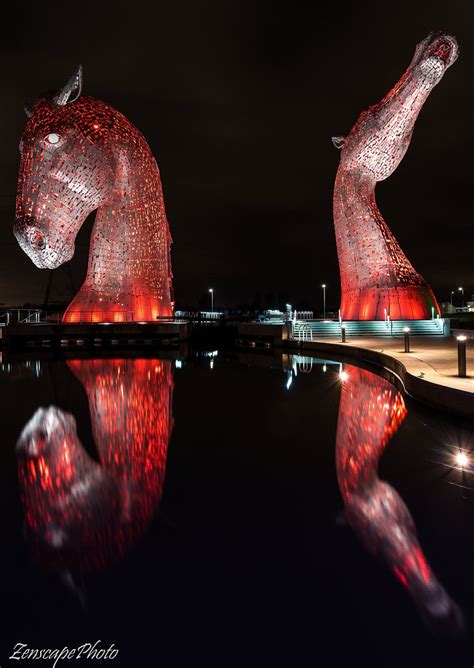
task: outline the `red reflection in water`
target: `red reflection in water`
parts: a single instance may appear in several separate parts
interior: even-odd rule
[[[53,406],[47,409],[39,409],[24,429],[17,446],[20,488],[27,529],[37,557],[55,570],[75,570],[83,572],[102,568],[115,557],[122,557],[144,532],[154,516],[162,494],[168,443],[172,428],[172,378],[171,363],[159,360],[101,360],[71,360],[68,365],[84,386],[88,396],[92,429],[99,458],[99,463],[86,453],[79,441],[74,417]]]
[[[385,447],[404,419],[407,411],[402,396],[392,384],[368,371],[352,367],[346,381],[342,384],[336,442],[336,464],[339,487],[344,500],[347,519],[367,549],[385,562],[409,591],[427,622],[440,630],[454,631],[462,629],[462,615],[434,575],[422,551],[417,538],[415,525],[408,509],[395,489],[387,483],[379,479],[377,469],[379,459]]]

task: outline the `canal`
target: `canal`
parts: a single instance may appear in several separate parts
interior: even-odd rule
[[[474,587],[473,560],[474,443],[472,425],[414,404],[388,378],[344,362],[283,354],[209,350],[139,358],[115,352],[112,357],[73,356],[62,360],[46,353],[3,360],[0,371],[2,455],[2,596],[1,619],[2,657],[9,657],[17,641],[31,648],[75,648],[85,643],[120,650],[112,666],[239,665],[308,665],[423,666],[471,665]]]

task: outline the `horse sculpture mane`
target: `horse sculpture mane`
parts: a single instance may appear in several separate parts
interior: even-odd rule
[[[53,269],[72,258],[76,236],[87,216],[97,209],[91,240],[87,274],[83,285],[64,315],[63,322],[152,321],[158,317],[172,315],[173,309],[170,251],[171,238],[165,211],[160,176],[156,162],[143,136],[123,115],[106,103],[91,97],[82,96],[82,73],[81,68],[54,97],[41,97],[32,108],[24,108],[29,118],[20,143],[21,159],[14,233],[20,245],[37,267]]]
[[[334,189],[334,221],[341,279],[341,318],[351,320],[365,320],[382,319],[388,315],[395,319],[424,319],[433,317],[434,312],[439,313],[439,307],[430,287],[410,263],[382,217],[375,201],[375,184],[390,176],[403,158],[410,143],[415,121],[430,92],[457,58],[458,48],[456,41],[451,35],[429,35],[418,45],[409,68],[384,99],[361,114],[347,137],[333,137],[333,144],[342,151]]]

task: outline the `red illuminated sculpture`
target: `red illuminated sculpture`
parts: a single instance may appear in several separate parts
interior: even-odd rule
[[[435,630],[449,633],[462,630],[463,625],[462,614],[433,574],[418,542],[415,525],[408,509],[399,495],[391,485],[379,479],[377,469],[379,460],[387,444],[404,420],[407,411],[402,396],[392,384],[370,372],[351,366],[342,384],[336,442],[336,464],[339,487],[344,501],[347,520],[368,550],[385,562],[410,593],[427,623]]]
[[[334,219],[341,280],[341,318],[348,320],[371,320],[384,319],[388,314],[393,319],[426,319],[439,312],[439,307],[430,287],[410,263],[379,212],[375,200],[375,184],[390,176],[397,167],[407,151],[417,116],[431,91],[458,56],[458,48],[455,38],[442,34],[428,37],[418,45],[409,68],[382,101],[361,114],[347,138],[334,136],[333,142],[342,152],[334,188]]]
[[[160,502],[164,481],[168,444],[172,428],[172,377],[171,362],[149,359],[83,360],[67,362],[84,387],[88,397],[93,435],[98,455],[97,461],[86,452],[78,438],[75,417],[53,406],[38,410],[23,430],[17,445],[19,480],[27,533],[35,557],[46,567],[60,573],[83,573],[103,568],[110,562],[123,556],[143,534],[151,522]]]
[[[152,321],[161,316],[172,316],[173,307],[170,250],[171,238],[165,211],[160,176],[156,162],[143,136],[123,115],[104,102],[90,97],[81,96],[82,72],[81,67],[55,97],[44,97],[25,110],[29,118],[20,143],[21,160],[18,186],[16,219],[14,233],[20,245],[37,267],[53,269],[73,258],[76,235],[89,214],[98,209],[92,233],[87,275],[83,285],[64,315],[63,322],[103,322]]]

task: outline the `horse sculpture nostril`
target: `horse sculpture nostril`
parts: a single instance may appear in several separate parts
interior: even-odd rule
[[[39,230],[39,229],[30,225],[24,225],[16,228],[16,235],[21,244],[20,238],[22,238],[24,242],[34,250],[37,251],[41,251],[45,248],[46,244],[43,234]]]
[[[43,237],[39,231],[35,230],[34,230],[31,235],[31,239],[30,240],[32,245],[34,249],[39,251],[44,249],[45,245],[46,245]]]

